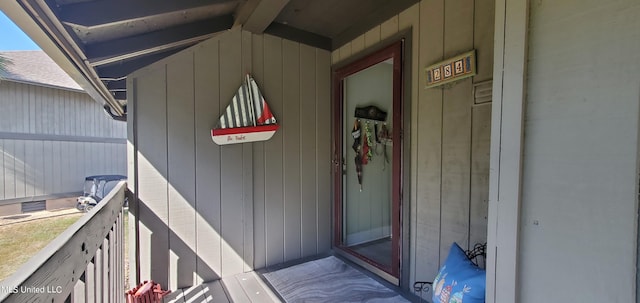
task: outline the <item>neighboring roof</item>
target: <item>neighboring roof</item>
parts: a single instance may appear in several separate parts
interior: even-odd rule
[[[0,71],[0,79],[37,85],[52,87],[70,90],[83,91],[83,89],[43,51],[39,50],[33,51],[1,51],[0,56],[5,57],[9,61],[6,65],[6,72]]]

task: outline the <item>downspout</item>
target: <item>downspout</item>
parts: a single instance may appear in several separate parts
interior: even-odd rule
[[[126,105],[122,106],[124,113],[123,115],[118,115],[114,114],[110,106],[105,104],[103,107],[103,108],[108,115],[114,120],[126,122],[127,120],[127,112]]]

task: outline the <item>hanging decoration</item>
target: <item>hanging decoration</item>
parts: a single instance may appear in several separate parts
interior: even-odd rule
[[[386,121],[387,113],[375,106],[370,106],[366,107],[356,107],[354,116],[355,118],[353,129],[351,134],[354,140],[352,147],[356,154],[355,158],[356,172],[361,192],[363,188],[362,182],[363,178],[363,166],[368,164],[373,158],[374,150],[376,155],[378,155],[377,148],[381,145],[384,150],[384,163],[388,163],[388,158],[386,152],[386,144],[381,140],[391,140],[385,123],[383,123],[381,130],[378,130],[378,123]],[[387,136],[383,138],[379,135]]]
[[[240,87],[232,99],[231,103],[220,118],[216,127],[211,131],[212,139],[216,144],[221,145],[262,141],[270,139],[279,127],[255,81],[248,73],[244,82]]]
[[[352,136],[354,140],[352,147],[356,154],[355,161],[357,176],[360,187],[360,191],[362,191],[362,158],[360,154],[361,138],[361,134],[360,119],[355,119],[354,124],[352,132]]]
[[[362,152],[363,156],[363,164],[366,165],[372,159],[371,148],[371,130],[369,125],[369,121],[366,121],[365,124],[364,129],[363,148]]]
[[[381,128],[379,132],[378,133],[378,137],[380,141],[380,143],[383,147],[384,163],[383,170],[386,169],[386,165],[389,164],[389,159],[386,146],[391,145],[392,145],[392,138],[390,130],[387,128],[387,124],[383,123]]]

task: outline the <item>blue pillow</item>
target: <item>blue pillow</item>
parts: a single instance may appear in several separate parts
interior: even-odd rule
[[[478,267],[469,260],[462,249],[454,242],[451,246],[446,262],[441,268],[433,283],[433,294],[432,298],[434,303],[485,303],[486,274],[485,270]]]

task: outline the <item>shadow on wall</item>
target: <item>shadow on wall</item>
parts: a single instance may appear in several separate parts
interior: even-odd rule
[[[254,35],[248,32],[231,31],[135,72],[128,78],[135,94],[131,101],[131,114],[134,118],[129,121],[130,156],[136,157],[131,170],[136,172],[135,189],[141,208],[139,213],[140,227],[141,278],[167,283],[172,288],[182,288],[203,282],[330,251],[330,199],[330,132],[325,130],[330,120],[330,56],[328,52],[267,35]],[[271,140],[259,143],[218,146],[213,143],[210,132],[238,89],[246,71],[251,71],[281,127]]]
[[[252,215],[244,212],[244,199],[241,192],[227,197],[213,194],[219,190],[219,182],[213,182],[209,179],[195,180],[194,164],[178,168],[178,164],[191,161],[187,151],[174,151],[167,156],[167,150],[146,149],[138,151],[138,208],[133,204],[132,212],[140,222],[138,227],[140,276],[141,280],[153,280],[172,289],[183,288],[253,269],[252,248],[253,239],[245,234],[254,230],[245,227],[245,221],[252,221]],[[204,180],[209,180],[211,184],[195,187]],[[228,212],[227,208],[234,208],[233,212]]]
[[[148,266],[150,276],[141,275],[142,281],[151,279],[160,284],[164,287],[168,287],[169,283],[170,275],[182,277],[208,277],[212,280],[220,279],[221,275],[211,268],[207,264],[197,253],[174,232],[142,201],[138,201],[138,210],[141,216],[137,216],[140,220],[140,229],[147,228],[150,232],[149,245],[149,249],[141,251],[139,258],[145,261],[144,266]],[[195,260],[184,258],[177,258],[171,256],[195,256]],[[191,281],[179,281],[178,284],[184,284]],[[134,209],[137,207],[132,203],[129,209]]]

